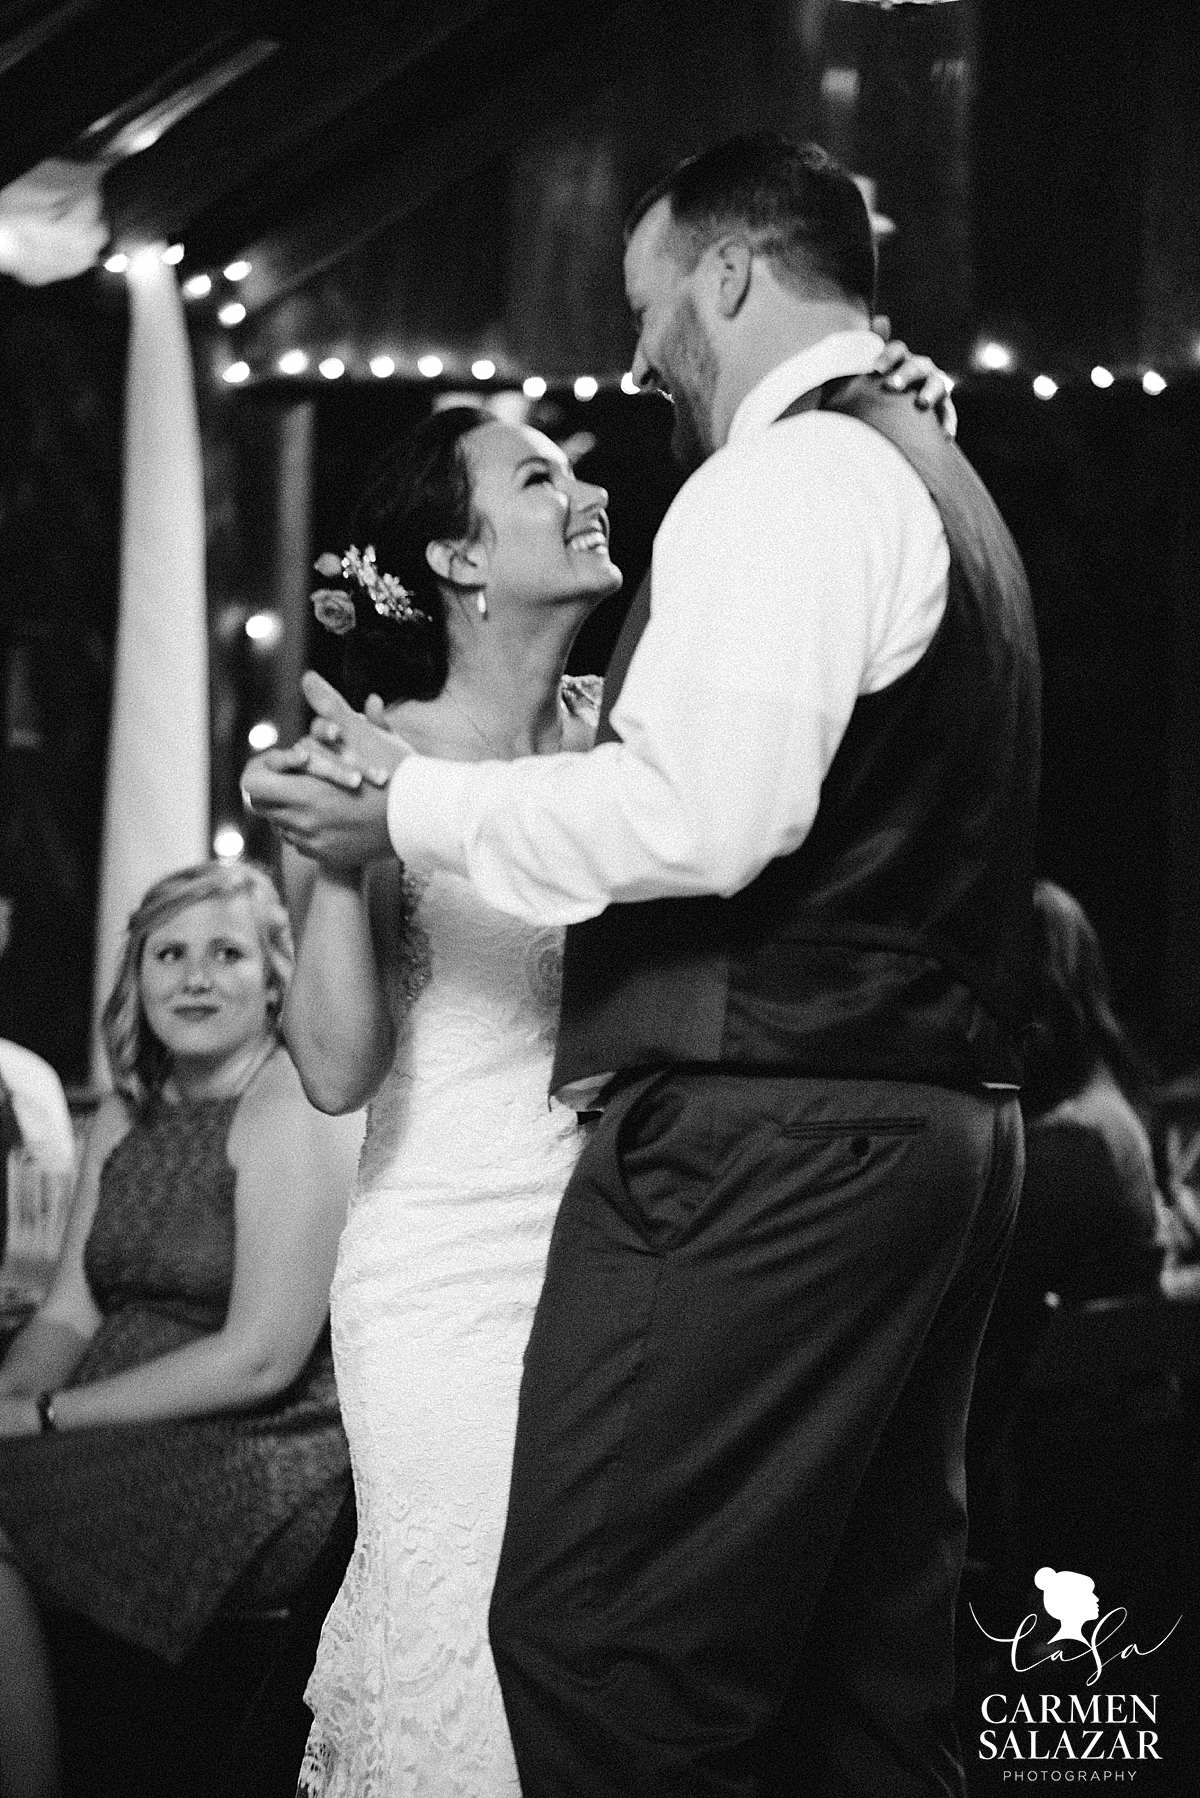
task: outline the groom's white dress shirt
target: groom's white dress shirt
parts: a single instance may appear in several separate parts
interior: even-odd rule
[[[684,484],[657,533],[653,550],[650,616],[611,718],[621,739],[582,754],[463,764],[412,755],[393,775],[388,798],[389,834],[405,863],[463,872],[491,905],[533,923],[566,924],[595,915],[613,901],[739,891],[771,860],[798,847],[813,824],[824,779],[858,696],[889,685],[920,658],[946,606],[949,550],[936,508],[913,468],[881,434],[846,416],[814,410],[774,423],[791,401],[829,379],[868,371],[883,345],[865,331],[834,334],[778,366],[746,395],[733,418],[727,442]]]

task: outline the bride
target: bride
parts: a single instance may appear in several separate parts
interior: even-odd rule
[[[359,1541],[327,1623],[306,1697],[314,1716],[299,1792],[334,1798],[517,1798],[519,1784],[487,1638],[487,1610],[503,1532],[522,1359],[539,1291],[554,1213],[580,1145],[576,1115],[546,1096],[558,1004],[561,935],[490,910],[458,874],[402,869],[392,858],[364,868],[342,851],[334,863],[287,855],[285,869],[299,952],[283,1025],[307,1094],[328,1112],[371,1105],[358,1189],[341,1242],[330,1301],[335,1367],[356,1482]],[[353,706],[377,693],[376,715],[418,751],[458,761],[487,761],[587,749],[594,730],[600,682],[562,674],[580,623],[622,580],[608,553],[607,494],[577,476],[562,451],[542,434],[467,406],[433,414],[379,469],[355,517],[355,549],[317,563],[333,584],[313,596],[318,617],[344,640],[343,690]],[[299,775],[318,774],[347,786],[361,777],[309,738],[251,763],[243,783],[257,810],[303,848]],[[927,404],[943,402],[948,388],[929,362],[891,344],[884,365]]]
[[[486,1635],[486,1616],[504,1522],[521,1365],[556,1207],[577,1152],[576,1114],[545,1097],[558,1001],[559,935],[491,912],[457,876],[402,873],[396,862],[346,873],[289,858],[287,877],[298,937],[297,968],[283,1024],[308,1095],[326,1111],[372,1104],[357,1193],[341,1243],[330,1303],[338,1387],[353,1459],[359,1515],[357,1551],[325,1627],[307,1698],[315,1719],[300,1790],[359,1798],[415,1792],[485,1798],[519,1789]],[[343,586],[316,595],[317,616],[344,634],[344,689],[357,704],[369,688],[383,695],[388,725],[428,753],[466,762],[583,749],[590,745],[599,683],[562,678],[578,626],[622,578],[609,558],[605,491],[578,478],[552,441],[468,407],[435,413],[378,473],[355,518],[355,537],[375,558],[346,557]]]

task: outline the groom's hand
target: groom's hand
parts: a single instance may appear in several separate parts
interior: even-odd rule
[[[387,797],[385,788],[361,780],[353,792],[325,778],[281,768],[277,762],[291,752],[268,752],[253,759],[243,771],[241,785],[244,803],[254,815],[263,818],[302,854],[338,871],[356,869],[392,853],[387,828]]]

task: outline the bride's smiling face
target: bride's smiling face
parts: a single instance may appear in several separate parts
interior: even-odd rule
[[[578,478],[564,453],[548,437],[531,428],[497,421],[479,427],[464,440],[463,448],[470,474],[472,506],[482,526],[478,547],[489,606],[509,598],[522,604],[591,598],[595,603],[621,586],[622,575],[609,558],[606,490]]]

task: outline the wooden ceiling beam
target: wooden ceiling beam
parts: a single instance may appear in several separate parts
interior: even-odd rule
[[[98,4],[62,10],[60,30],[29,38],[29,48],[0,76],[0,186],[73,144],[89,127],[130,105],[142,94],[159,88],[169,75],[221,41],[245,37],[250,10],[237,0],[157,0],[154,6],[130,4],[128,0],[99,0]]]
[[[474,60],[458,54],[439,83],[416,95],[403,130],[393,126],[369,148],[328,169],[322,182],[282,211],[280,222],[253,241],[229,234],[229,218],[219,211],[188,244],[202,260],[218,262],[227,254],[239,253],[252,263],[252,274],[239,286],[239,298],[252,314],[277,302],[445,188],[602,91],[627,70],[665,52],[662,10],[647,8],[643,0],[593,0],[587,10],[558,6],[553,9],[554,31],[535,36],[523,30],[514,34],[511,58],[499,63],[493,46]]]
[[[498,0],[440,0],[439,4],[382,7],[309,15],[285,40],[279,55],[190,115],[142,155],[116,167],[105,181],[105,199],[114,237],[185,238],[193,221],[233,193],[249,188],[273,166],[295,167],[304,162],[304,146],[357,108],[370,108],[378,90],[420,64],[451,36],[496,8]]]

